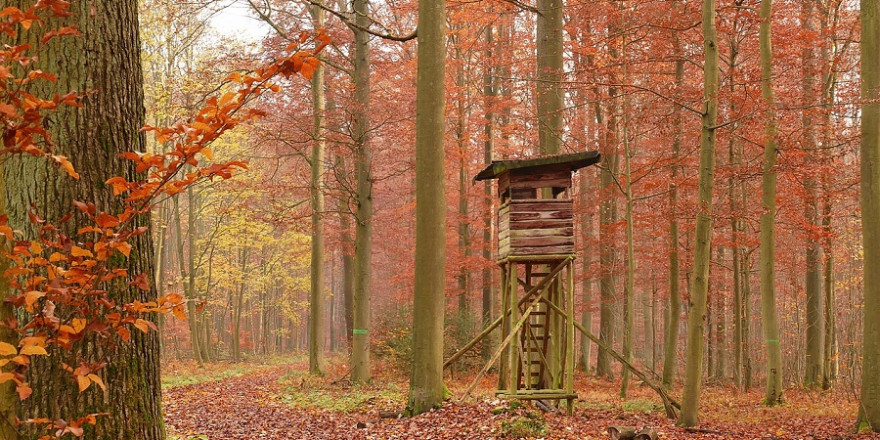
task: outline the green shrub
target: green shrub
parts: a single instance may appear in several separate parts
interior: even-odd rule
[[[378,317],[371,341],[373,348],[373,353],[389,361],[393,367],[401,371],[408,371],[412,361],[412,340],[411,323],[412,319],[411,306],[407,305],[398,305],[382,314]]]

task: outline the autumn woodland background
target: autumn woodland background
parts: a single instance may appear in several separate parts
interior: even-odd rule
[[[1,0],[0,119],[3,132],[3,218],[6,278],[2,333],[4,438],[211,438],[483,438],[494,437],[599,438],[610,425],[652,426],[671,438],[846,438],[880,429],[879,240],[877,102],[880,5],[876,0],[498,0],[433,2],[428,0],[112,0]],[[447,369],[439,366],[499,315],[500,271],[495,261],[498,201],[493,183],[472,180],[490,161],[596,150],[602,162],[575,173],[576,307],[581,325],[623,356],[648,380],[633,379],[615,358],[585,338],[577,341],[579,401],[573,417],[493,400],[494,368],[469,400],[456,398],[501,342],[492,334]],[[260,41],[217,32],[214,17],[231,6],[266,33]],[[674,397],[679,425],[704,429],[687,431],[667,420],[654,387]],[[444,380],[453,396],[441,409],[406,421],[383,415],[419,415],[444,401]]]

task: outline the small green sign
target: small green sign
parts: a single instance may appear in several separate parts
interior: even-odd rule
[[[352,332],[353,335],[367,335],[368,333],[367,329],[353,329]]]

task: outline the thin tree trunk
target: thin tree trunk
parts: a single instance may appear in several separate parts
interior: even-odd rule
[[[677,370],[678,345],[681,309],[679,242],[678,205],[678,190],[677,183],[679,168],[676,164],[680,154],[683,129],[682,109],[680,105],[674,105],[673,112],[674,127],[672,148],[674,165],[671,167],[670,188],[669,267],[669,302],[667,315],[668,319],[665,340],[664,364],[662,374],[662,382],[665,387],[672,387]],[[684,79],[684,60],[681,54],[681,47],[676,33],[672,36],[678,57],[675,63],[675,76],[676,92],[680,94]]]
[[[354,37],[354,76],[356,109],[354,113],[354,137],[356,152],[357,188],[356,201],[357,205],[356,222],[352,344],[351,365],[352,369],[351,380],[355,383],[365,383],[371,378],[369,338],[372,259],[373,186],[372,171],[372,155],[370,137],[370,49],[369,44],[370,34],[353,26]],[[353,10],[355,14],[355,23],[364,29],[371,25],[369,15],[369,0],[353,0]]]
[[[469,136],[467,123],[469,116],[467,109],[469,95],[466,84],[466,70],[467,61],[459,46],[455,51],[458,62],[457,80],[456,85],[458,89],[457,104],[457,117],[456,130],[459,158],[458,218],[458,244],[461,257],[458,279],[459,336],[462,342],[469,340],[472,332],[472,326],[470,298],[470,270],[468,261],[470,256],[469,197],[468,192],[470,180],[468,167],[469,159],[468,152]]]
[[[733,330],[734,360],[734,382],[737,387],[742,386],[743,360],[743,295],[741,271],[741,258],[742,250],[739,243],[740,223],[739,205],[737,203],[738,197],[736,193],[735,174],[731,173],[728,182],[728,191],[729,207],[731,214],[731,237],[734,315]],[[739,50],[736,38],[731,38],[729,45],[728,65],[729,91],[733,97],[736,85],[736,65],[738,58]],[[730,169],[738,169],[742,167],[741,158],[739,154],[736,136],[730,136],[728,144],[728,158]],[[737,109],[735,100],[731,100],[729,104],[729,118],[735,117]],[[738,23],[734,23],[734,30],[739,31]],[[733,129],[737,128],[735,123]]]
[[[704,50],[704,99],[705,107],[702,117],[698,207],[694,256],[694,272],[692,288],[690,294],[685,385],[682,400],[682,410],[678,423],[685,427],[695,426],[698,422],[698,411],[702,377],[703,343],[711,252],[711,223],[714,176],[717,112],[718,108],[718,55],[717,36],[715,23],[716,15],[715,0],[703,0],[702,19]]]
[[[824,260],[823,284],[824,288],[824,310],[825,326],[822,388],[826,390],[830,389],[836,377],[834,365],[837,365],[838,353],[836,349],[836,340],[835,324],[836,318],[834,286],[834,266],[832,232],[832,208],[830,175],[826,173],[821,176],[823,196],[822,228],[824,235],[822,248]],[[836,48],[836,43],[832,40],[821,45],[821,54],[822,68],[825,73],[822,95],[823,119],[822,148],[825,153],[825,160],[830,162],[833,124],[833,115],[832,111],[836,84],[836,76],[831,59],[832,55],[827,47]],[[824,13],[820,15],[821,26],[823,30],[828,24],[828,20],[832,9],[826,5]]]
[[[180,194],[172,196],[175,221],[175,232],[177,243],[177,256],[180,274],[184,289],[184,295],[187,300],[187,308],[188,326],[191,342],[191,347],[194,359],[200,366],[204,360],[201,355],[201,350],[199,344],[201,338],[198,332],[196,306],[195,296],[193,290],[193,286],[190,285],[186,259],[185,257],[184,236],[182,228],[182,221],[179,200]],[[187,232],[189,241],[193,239],[191,230]]]
[[[485,139],[484,144],[484,162],[487,166],[492,160],[493,152],[495,148],[494,133],[495,120],[494,109],[497,84],[494,75],[496,69],[489,63],[484,74],[484,82],[485,112],[486,122],[484,128]],[[491,182],[487,179],[484,183],[484,202],[487,208],[484,216],[483,233],[483,258],[488,262],[492,257],[492,240],[494,205],[494,200]],[[493,297],[494,283],[492,269],[487,265],[482,272],[482,327],[488,327],[493,320]],[[493,34],[494,26],[490,23],[485,29],[486,43],[486,50],[485,59],[488,64],[493,58],[494,38]],[[483,343],[481,355],[483,360],[487,362],[493,353],[493,346],[491,338],[486,338]]]
[[[325,371],[324,340],[324,316],[325,306],[324,283],[324,184],[325,142],[325,120],[326,104],[324,86],[324,68],[322,63],[315,68],[312,80],[313,141],[311,159],[311,181],[310,190],[312,210],[311,267],[310,277],[309,326],[309,374],[323,376]],[[323,29],[325,22],[325,11],[318,6],[311,6],[310,11],[316,29]],[[320,5],[322,0],[315,0]]]
[[[778,320],[775,295],[775,225],[776,203],[776,162],[777,156],[776,139],[777,125],[772,76],[772,68],[773,60],[771,38],[771,24],[772,0],[762,0],[760,11],[761,24],[759,34],[762,78],[761,85],[766,114],[765,119],[763,179],[762,184],[762,201],[763,213],[761,217],[761,257],[760,261],[762,317],[767,355],[767,380],[764,401],[765,405],[773,406],[782,402],[782,355],[779,337]]]
[[[813,235],[813,230],[820,228],[818,201],[817,182],[809,168],[804,181],[805,192],[805,220],[810,227],[807,232],[806,245],[806,301],[807,313],[805,385],[809,387],[821,387],[824,376],[824,322],[821,259],[821,240]],[[805,108],[802,112],[803,143],[808,168],[816,161],[816,138],[811,106],[816,103],[814,53],[813,46],[805,45],[802,49],[801,57],[802,67],[802,84],[803,104]],[[811,33],[815,31],[813,16],[813,1],[804,1],[801,6],[801,25],[804,30]]]
[[[623,310],[624,336],[623,347],[623,355],[627,362],[632,362],[632,358],[634,330],[634,279],[635,275],[633,211],[632,181],[631,164],[632,151],[630,146],[628,120],[629,98],[625,97],[623,102],[622,123],[624,155],[624,170],[626,206],[626,251],[627,255],[626,276]],[[621,398],[626,398],[632,372],[627,368],[623,368],[620,394]],[[623,81],[625,85],[628,80],[626,49],[626,37],[623,41]]]

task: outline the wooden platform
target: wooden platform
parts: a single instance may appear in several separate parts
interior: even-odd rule
[[[511,394],[504,390],[496,391],[496,396],[503,399],[537,400],[560,400],[577,399],[578,397],[577,393],[570,393],[564,390],[542,389],[540,390],[520,390],[515,394]]]

